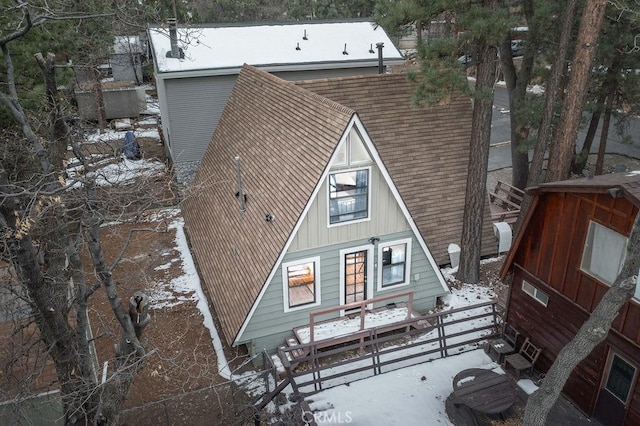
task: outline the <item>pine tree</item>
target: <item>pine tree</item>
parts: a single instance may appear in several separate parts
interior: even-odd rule
[[[417,103],[428,105],[446,101],[452,92],[469,93],[473,98],[474,104],[470,153],[461,245],[461,259],[457,278],[463,282],[476,283],[479,279],[480,250],[485,200],[493,97],[498,57],[496,48],[511,26],[506,9],[500,9],[498,1],[485,0],[480,2],[460,1],[419,1],[379,2],[376,9],[377,18],[386,28],[395,29],[395,33],[400,33],[418,22],[445,21],[446,33],[459,35],[448,39],[438,39],[419,45],[420,69],[412,77],[417,85],[415,99]],[[476,65],[477,73],[475,87],[470,89],[464,68],[457,60],[457,53],[462,45],[471,49],[473,61]]]

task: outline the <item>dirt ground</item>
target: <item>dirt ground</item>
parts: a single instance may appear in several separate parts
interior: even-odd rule
[[[226,380],[217,373],[217,361],[209,332],[203,325],[203,318],[194,300],[187,300],[173,306],[169,304],[169,293],[176,298],[188,298],[192,295],[173,291],[165,284],[183,273],[182,266],[175,248],[176,229],[167,229],[167,221],[161,220],[141,223],[115,225],[103,228],[103,244],[108,263],[117,256],[130,231],[135,230],[120,264],[114,271],[114,277],[121,297],[125,303],[136,291],[141,290],[155,299],[159,293],[163,298],[150,311],[151,319],[144,332],[143,341],[150,355],[139,371],[123,407],[122,424],[148,425],[163,424],[188,424],[194,422],[203,422],[232,412],[230,401],[225,397],[216,405],[209,400],[217,392],[224,393]],[[107,299],[103,293],[97,293],[91,300],[91,318],[100,366],[113,355],[114,347],[120,337],[120,327],[113,315]],[[134,407],[143,407],[143,410],[130,410]],[[222,390],[217,390],[215,385],[220,385]]]
[[[167,174],[146,180],[131,187],[128,195],[120,189],[101,188],[106,198],[120,197],[127,206],[127,214],[122,214],[124,221],[102,227],[101,238],[107,266],[120,259],[112,272],[120,297],[125,306],[136,291],[142,291],[151,298],[150,321],[144,330],[143,342],[149,355],[139,371],[123,406],[120,420],[122,425],[195,424],[235,424],[234,401],[242,399],[218,372],[218,365],[209,330],[203,325],[203,316],[197,307],[194,292],[172,287],[171,282],[185,274],[184,266],[176,243],[176,221],[181,219],[179,210],[172,207],[176,202],[171,183],[171,177]],[[114,349],[120,338],[120,327],[112,312],[104,291],[101,287],[90,299],[90,317],[101,374],[106,361],[112,358]],[[155,138],[137,138],[146,159],[164,160],[164,148]],[[119,152],[123,142],[119,140],[85,147],[91,153]],[[240,350],[227,350],[227,358],[236,364],[247,355]],[[91,270],[90,260],[86,257],[87,270]],[[120,212],[112,211],[112,216],[118,216]]]

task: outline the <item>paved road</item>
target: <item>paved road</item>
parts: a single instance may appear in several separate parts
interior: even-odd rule
[[[492,121],[491,144],[489,163],[488,167],[490,172],[491,171],[511,166],[510,139],[510,117],[508,109],[508,100],[506,88],[496,88]],[[612,122],[609,131],[607,146],[607,153],[612,153],[624,155],[635,158],[640,158],[640,120],[634,118],[630,123],[626,133],[630,143],[623,142],[622,137],[617,134]],[[586,125],[584,129],[580,129],[578,137],[578,146],[581,147],[586,135]],[[591,151],[592,153],[596,153],[598,149],[598,143],[601,133],[599,127]]]

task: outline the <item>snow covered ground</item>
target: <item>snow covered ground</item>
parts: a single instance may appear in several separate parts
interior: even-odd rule
[[[450,425],[445,409],[445,400],[453,392],[452,380],[457,373],[467,368],[487,368],[503,374],[502,370],[480,348],[442,359],[438,359],[330,388],[307,398],[313,412],[306,414],[306,419],[313,417],[317,424],[388,425],[400,425],[404,426],[434,424]],[[226,378],[231,377],[222,349],[222,344],[215,328],[196,273],[184,236],[182,219],[177,215],[170,226],[177,228],[176,245],[183,263],[184,278],[174,279],[172,286],[181,292],[193,292],[189,299],[197,299],[199,308],[203,315],[205,325],[209,330],[217,354],[220,373]],[[461,289],[452,289],[451,294],[445,300],[448,310],[489,301],[495,296],[490,288],[465,284]],[[248,383],[257,374],[250,372],[232,378],[240,383]],[[529,394],[537,388],[530,380],[520,380],[519,385]],[[253,381],[255,395],[265,392],[257,381]],[[451,279],[455,270],[442,270],[446,278]],[[304,419],[300,419],[300,424],[304,424]],[[289,387],[285,392],[293,391]],[[419,351],[420,346],[413,350]]]
[[[355,425],[386,425],[419,426],[440,424],[445,425],[450,424],[445,411],[445,401],[453,391],[452,381],[454,376],[462,370],[469,368],[491,368],[501,372],[497,365],[488,358],[481,349],[402,369],[326,390],[308,398],[316,423],[321,424],[337,423],[337,419],[342,419],[344,423]]]
[[[306,414],[306,419],[313,417],[317,424],[388,425],[451,425],[445,410],[445,401],[453,391],[452,378],[462,370],[470,368],[487,368],[503,374],[501,368],[486,355],[482,349],[476,349],[442,359],[437,359],[333,387],[307,398],[313,412]],[[257,372],[249,372],[239,376],[232,376],[222,350],[222,343],[215,328],[184,235],[183,222],[178,209],[170,212],[171,228],[176,229],[176,248],[180,253],[180,260],[184,272],[183,276],[173,279],[169,286],[175,291],[189,296],[175,300],[171,303],[179,303],[183,300],[196,300],[198,308],[203,316],[203,323],[210,333],[212,342],[218,358],[219,371],[222,377],[253,386],[252,392],[258,395],[265,391],[258,380],[251,381],[257,376]],[[461,289],[452,289],[451,294],[444,300],[448,310],[490,301],[495,295],[490,288],[476,285],[463,285]],[[520,380],[519,385],[529,394],[537,388],[530,380]],[[451,279],[456,270],[443,270],[444,278]],[[419,346],[411,350],[419,351],[426,349]],[[292,392],[290,387],[284,392]],[[300,424],[304,424],[304,419],[300,419]]]

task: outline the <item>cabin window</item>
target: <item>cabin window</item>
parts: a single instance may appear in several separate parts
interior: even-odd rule
[[[523,279],[522,284],[522,289],[525,293],[529,295],[545,306],[548,306],[549,297],[547,294],[535,287],[530,283]]]
[[[344,167],[360,165],[367,163],[371,163],[371,158],[359,132],[354,125],[349,132],[344,143],[339,146],[333,164],[334,167],[339,166],[346,166]]]
[[[352,221],[369,219],[369,180],[370,168],[332,173],[329,176],[329,224],[337,224]]]
[[[405,239],[386,243],[380,243],[378,249],[379,274],[378,285],[379,290],[386,288],[409,284],[410,279],[411,239]]]
[[[627,242],[627,238],[620,234],[608,228],[593,221],[590,221],[588,233],[585,244],[581,266],[581,270],[591,275],[600,281],[610,285],[614,282],[618,275],[625,257]]]
[[[315,306],[320,304],[319,258],[316,258],[284,263],[282,269],[284,288],[284,300],[285,312],[292,310]]]
[[[605,388],[621,401],[625,403],[628,401],[636,371],[635,367],[624,360],[617,355],[614,354],[611,364]]]

